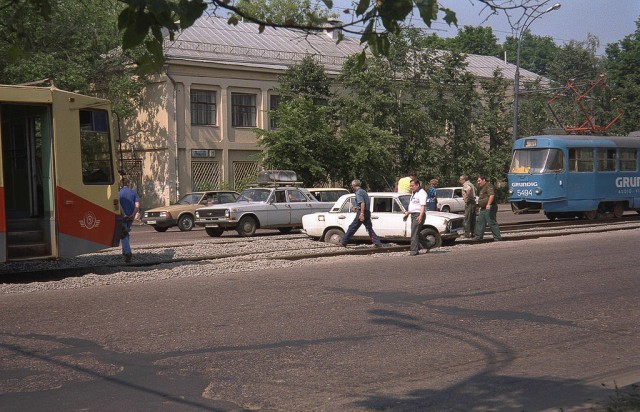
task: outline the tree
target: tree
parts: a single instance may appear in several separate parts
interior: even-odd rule
[[[315,25],[319,25],[331,18],[338,18],[337,14],[329,12],[327,8],[321,8],[318,2],[312,5],[310,0],[240,0],[237,4],[238,9],[245,15],[254,17],[262,21],[280,24],[298,24],[308,26]],[[243,17],[237,14],[236,17],[241,19]]]
[[[613,132],[621,134],[627,134],[632,131],[640,130],[640,121],[637,114],[640,113],[640,73],[637,68],[640,67],[640,18],[636,22],[636,31],[617,43],[609,44],[606,49],[607,60],[606,64],[608,80],[612,93],[618,100],[620,106],[624,113],[618,122],[614,125]]]
[[[7,21],[16,12],[24,13],[33,17],[13,23],[21,25],[21,31],[3,31],[0,37],[0,54],[13,58],[0,60],[0,83],[10,84],[30,82],[43,79],[52,79],[59,88],[108,98],[114,103],[113,108],[121,116],[132,116],[139,101],[140,92],[145,79],[136,73],[132,64],[137,51],[131,50],[124,53],[118,48],[119,43],[117,25],[117,17],[123,7],[118,1],[106,0],[99,3],[72,0],[60,0],[50,4],[47,18],[42,17],[38,12],[37,4],[29,2],[13,2],[0,10],[0,21]],[[16,48],[22,41],[30,44],[29,51],[25,52]],[[27,37],[19,38],[21,32]]]
[[[598,75],[602,73],[603,65],[601,59],[596,56],[596,52],[599,44],[598,38],[590,34],[586,41],[580,41],[572,40],[560,48],[548,65],[548,77],[556,81],[562,85],[566,85],[569,80],[580,82],[591,82],[596,80]]]
[[[464,26],[452,40],[452,45],[457,52],[464,53],[500,57],[502,51],[500,46],[497,41],[497,37],[494,35],[491,27],[482,27]],[[453,50],[453,48],[448,48],[449,50]]]
[[[296,171],[300,179],[310,186],[325,183],[329,178],[336,179],[343,168],[341,157],[343,152],[340,141],[336,136],[336,129],[332,120],[333,109],[327,104],[331,96],[329,89],[329,81],[322,66],[309,57],[307,57],[298,64],[289,68],[279,79],[281,102],[278,108],[269,112],[277,127],[273,130],[256,130],[260,145],[265,149],[262,154],[262,162],[267,168],[282,169],[291,169]]]
[[[559,50],[552,37],[546,36],[535,36],[528,30],[522,35],[520,59],[520,67],[521,67],[542,76],[547,76],[549,72],[549,64],[557,57]],[[515,65],[517,58],[517,39],[513,37],[507,37],[503,46],[504,50],[507,54],[507,60]]]

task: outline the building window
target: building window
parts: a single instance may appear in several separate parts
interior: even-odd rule
[[[83,183],[89,185],[109,185],[114,183],[113,162],[110,138],[108,112],[103,110],[79,110],[80,125],[81,153]]]
[[[598,154],[598,171],[616,171],[616,149],[602,148],[597,149]]]
[[[270,98],[270,111],[269,115],[270,121],[270,129],[274,131],[277,127],[275,120],[273,118],[273,112],[278,109],[278,108],[280,104],[280,96],[278,95],[271,95]]]
[[[637,154],[636,149],[620,149],[620,171],[628,171],[633,172],[637,171]]]
[[[191,125],[216,125],[216,92],[203,90],[191,90]]]
[[[254,94],[248,94],[232,93],[232,127],[256,127],[256,115],[257,111],[256,106],[256,102],[257,96]]]
[[[594,168],[594,150],[591,148],[569,148],[569,170],[572,172],[593,172]]]

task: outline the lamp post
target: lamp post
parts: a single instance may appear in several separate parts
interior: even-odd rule
[[[559,9],[561,4],[557,3],[542,12],[538,12],[538,10],[542,5],[535,7],[529,14],[526,10],[523,17],[526,17],[522,26],[518,26],[518,29],[516,39],[517,43],[516,62],[516,67],[514,85],[514,107],[513,130],[513,141],[517,140],[519,132],[518,127],[518,115],[520,72],[520,61],[521,45],[524,34],[532,23],[543,15],[552,11]]]

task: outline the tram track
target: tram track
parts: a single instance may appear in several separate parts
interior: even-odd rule
[[[105,252],[95,253],[104,260],[109,259],[115,261],[92,264],[48,268],[41,264],[30,269],[27,261],[23,269],[12,273],[0,273],[0,283],[12,283],[48,282],[73,277],[79,277],[91,274],[102,276],[122,272],[168,267],[174,265],[195,264],[201,262],[221,262],[228,261],[249,263],[263,261],[293,261],[349,255],[358,255],[401,252],[409,250],[408,244],[397,244],[391,243],[380,249],[364,245],[346,248],[330,246],[320,242],[312,241],[303,234],[293,234],[267,238],[250,238],[218,239],[212,243],[203,243],[181,242],[173,244],[154,245],[136,248],[146,258],[127,264],[120,261],[120,257],[111,250],[109,255],[105,257]],[[584,233],[598,233],[622,230],[640,229],[640,217],[635,215],[616,219],[608,219],[589,221],[575,219],[569,220],[508,223],[500,225],[505,241],[509,242]],[[153,251],[200,247],[204,245],[227,246],[237,245],[238,251],[219,253],[205,253],[195,256],[163,257],[159,254],[155,255]],[[491,242],[490,235],[481,241],[460,238],[450,247]],[[280,242],[279,246],[252,251],[247,249],[266,240],[271,244]]]

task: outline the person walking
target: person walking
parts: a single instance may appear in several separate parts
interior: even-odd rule
[[[126,263],[130,263],[132,259],[132,252],[130,244],[130,237],[129,235],[133,221],[140,207],[140,200],[136,192],[130,188],[130,180],[124,176],[121,181],[121,188],[119,192],[119,198],[122,216],[123,216],[123,236],[121,240],[122,246],[122,252]]]
[[[458,180],[462,185],[463,198],[465,203],[464,220],[464,236],[467,238],[471,238],[474,236],[476,223],[476,210],[477,206],[476,201],[476,188],[469,180],[468,175],[461,175]]]
[[[411,216],[411,239],[409,255],[414,256],[418,255],[421,247],[425,249],[428,253],[430,249],[430,244],[427,238],[422,235],[420,230],[426,218],[425,212],[427,201],[427,194],[420,184],[420,180],[412,179],[410,183],[412,194],[409,203],[408,209],[402,219],[406,221],[409,216]]]
[[[502,240],[498,224],[496,219],[497,215],[498,207],[495,196],[495,189],[493,185],[487,181],[486,176],[482,175],[477,178],[477,183],[480,188],[478,196],[479,196],[478,204],[479,208],[479,213],[477,218],[475,240],[482,240],[483,238],[485,227],[488,224],[493,235],[494,242]]]
[[[415,173],[412,169],[408,172],[408,176],[399,179],[397,186],[397,192],[400,193],[411,193],[410,183],[414,178],[415,180]]]
[[[427,190],[427,200],[428,210],[431,211],[437,211],[437,192],[436,188],[438,184],[438,180],[436,179],[431,179],[429,182],[430,186]]]
[[[356,216],[348,228],[346,233],[341,240],[341,246],[346,247],[350,239],[363,223],[369,235],[371,240],[376,247],[380,248],[382,245],[377,235],[373,229],[371,220],[370,201],[367,193],[361,186],[361,180],[355,179],[351,182],[351,186],[355,193],[356,206],[354,208],[356,212]]]

